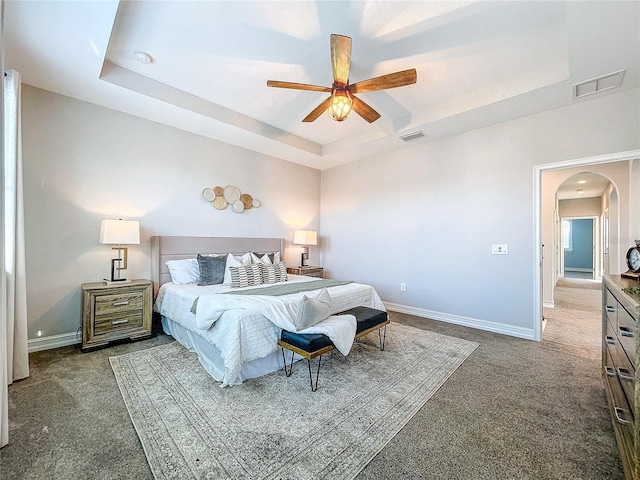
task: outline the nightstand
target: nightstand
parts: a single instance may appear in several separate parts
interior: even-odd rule
[[[287,273],[291,274],[308,276],[313,277],[323,278],[323,267],[311,266],[303,266],[301,267],[287,267]]]
[[[152,282],[147,280],[133,280],[127,283],[106,285],[106,282],[87,283],[81,284],[82,292],[82,352],[108,345],[111,341],[123,339],[137,340],[150,337],[152,325]]]

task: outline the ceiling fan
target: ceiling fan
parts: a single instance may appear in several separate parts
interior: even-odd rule
[[[399,87],[416,83],[417,79],[416,69],[409,69],[373,78],[349,85],[349,74],[352,38],[332,33],[330,40],[331,56],[334,81],[332,87],[326,87],[307,84],[268,80],[267,86],[272,87],[325,92],[331,92],[331,96],[327,98],[301,121],[306,122],[314,122],[323,112],[327,110],[333,120],[344,121],[352,109],[370,124],[380,118],[380,114],[363,101],[356,97],[354,93],[362,93]]]

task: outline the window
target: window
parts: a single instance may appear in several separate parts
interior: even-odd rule
[[[572,225],[571,220],[562,220],[561,227],[562,241],[563,249],[571,251],[572,249]]]

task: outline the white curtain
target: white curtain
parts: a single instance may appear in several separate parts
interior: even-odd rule
[[[0,365],[3,371],[2,392],[0,399],[0,448],[8,443],[8,384],[29,376],[26,288],[23,192],[20,95],[20,74],[12,70],[5,72],[3,98],[4,111],[3,134],[2,191],[2,254],[3,272],[0,293],[0,340],[4,337],[5,341],[0,341]]]

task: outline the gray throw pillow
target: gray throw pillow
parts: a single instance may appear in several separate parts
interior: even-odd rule
[[[222,284],[224,280],[225,269],[227,260],[227,255],[215,256],[207,256],[198,254],[197,258],[199,269],[199,278],[198,285],[202,286],[207,285],[211,285]]]
[[[332,303],[331,298],[326,288],[323,288],[316,298],[310,298],[304,295],[298,310],[298,313],[294,321],[296,332],[312,326],[330,316],[332,307]]]

